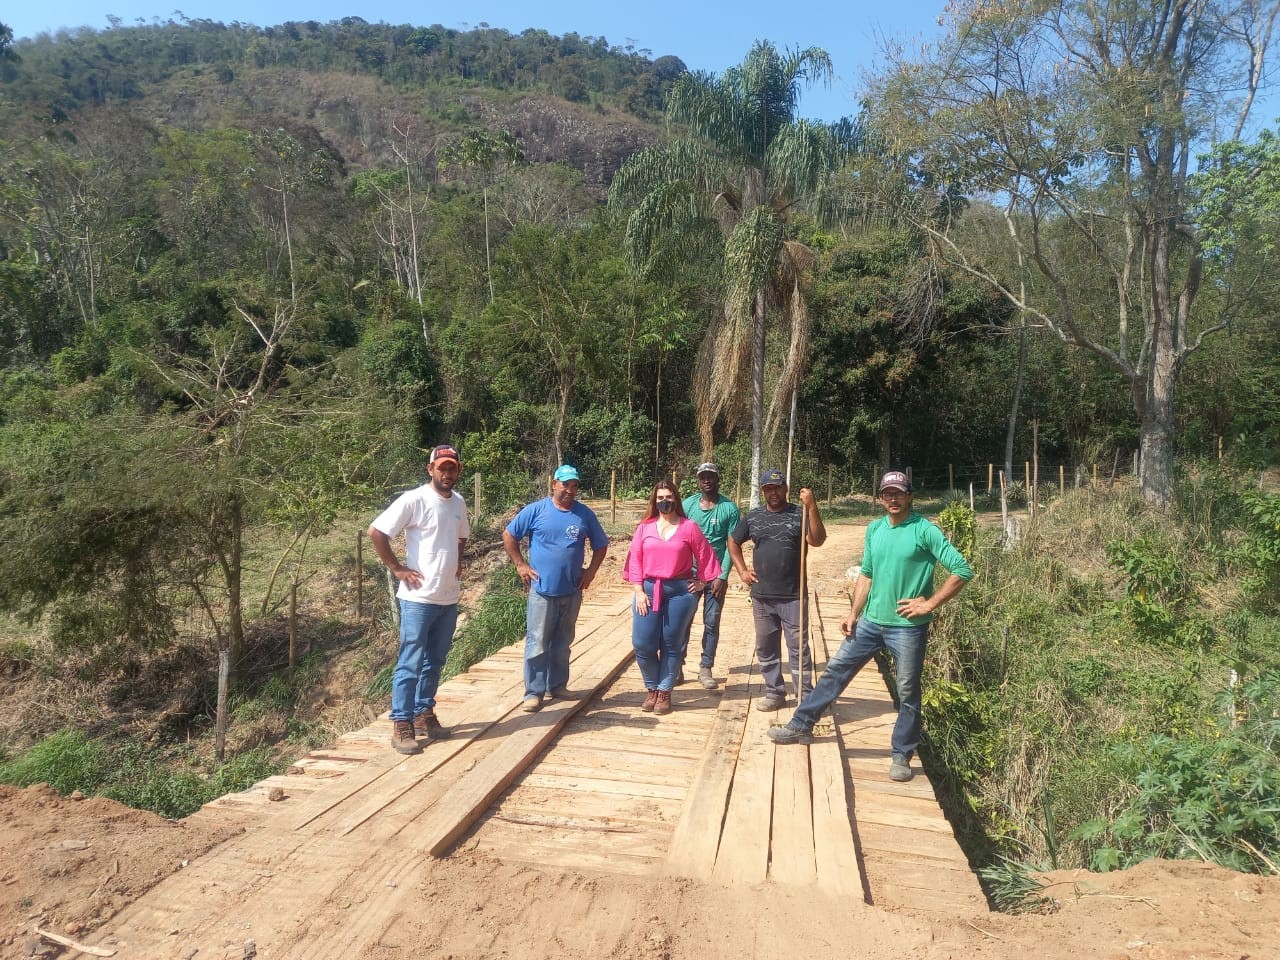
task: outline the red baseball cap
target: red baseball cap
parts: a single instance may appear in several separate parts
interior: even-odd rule
[[[429,464],[433,464],[446,460],[452,460],[460,466],[460,459],[456,450],[452,445],[446,444],[441,444],[432,449],[429,459]]]

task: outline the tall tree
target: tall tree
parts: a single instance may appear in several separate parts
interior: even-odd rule
[[[444,147],[441,152],[441,160],[445,165],[478,171],[481,178],[484,218],[486,267],[490,303],[494,300],[488,193],[494,173],[501,167],[514,165],[524,158],[516,138],[510,131],[502,130],[497,135],[480,130],[468,134]]]
[[[1196,310],[1206,253],[1200,232],[1191,215],[1188,170],[1192,155],[1230,126],[1240,131],[1252,103],[1278,7],[1274,0],[961,0],[951,7],[955,20],[950,36],[919,62],[896,61],[872,95],[888,141],[919,162],[925,183],[948,185],[935,191],[936,202],[916,218],[946,258],[995,285],[1026,318],[1069,344],[1090,351],[1125,379],[1141,426],[1140,488],[1148,503],[1167,506],[1173,494],[1174,388],[1186,358],[1227,321]],[[1004,230],[966,232],[954,191],[1004,207]],[[1010,244],[1031,270],[1027,285],[991,266],[992,246]]]
[[[686,73],[674,83],[666,119],[688,131],[685,137],[638,152],[622,166],[611,185],[610,202],[616,209],[635,203],[628,220],[627,245],[633,268],[644,275],[672,267],[711,244],[723,252],[723,312],[709,326],[701,348],[695,381],[699,427],[704,450],[710,453],[714,424],[722,416],[732,432],[749,382],[752,431],[752,504],[757,503],[762,439],[766,428],[764,378],[769,314],[777,316],[777,332],[787,337],[785,358],[767,421],[772,430],[799,384],[808,344],[809,316],[801,281],[815,259],[810,248],[788,237],[788,222],[801,202],[818,200],[830,177],[858,141],[858,128],[845,120],[832,126],[796,118],[801,87],[828,80],[833,69],[828,54],[820,48],[780,52],[769,42],[758,42],[741,64],[720,74]]]

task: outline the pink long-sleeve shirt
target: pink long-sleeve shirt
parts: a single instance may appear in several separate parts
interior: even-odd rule
[[[647,579],[654,579],[653,610],[660,610],[662,582],[667,579],[685,579],[694,577],[696,561],[696,576],[705,583],[718,579],[722,571],[717,557],[699,526],[688,518],[681,518],[670,538],[664,541],[657,533],[657,519],[640,523],[634,535],[624,568],[623,577],[627,582],[640,583]]]

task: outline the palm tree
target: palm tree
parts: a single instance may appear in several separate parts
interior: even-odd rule
[[[769,42],[759,41],[741,64],[720,74],[686,73],[674,83],[666,119],[687,129],[685,137],[637,152],[622,166],[611,185],[610,203],[616,210],[632,202],[625,239],[633,269],[644,275],[668,268],[706,250],[710,239],[723,256],[723,310],[709,326],[698,355],[694,387],[702,445],[709,456],[716,419],[723,418],[730,433],[735,429],[749,372],[752,427],[751,504],[757,505],[762,436],[776,429],[786,403],[799,386],[807,350],[809,318],[801,280],[816,258],[811,248],[787,237],[788,220],[801,202],[819,203],[830,176],[859,142],[859,126],[847,120],[830,125],[795,118],[801,86],[828,81],[833,68],[827,52],[817,47],[781,53]],[[770,315],[778,319],[773,331],[787,339],[785,359],[766,419],[764,408],[764,368]]]

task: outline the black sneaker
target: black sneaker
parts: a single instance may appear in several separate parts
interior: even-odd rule
[[[766,732],[769,739],[778,744],[810,744],[814,741],[811,731],[800,730],[788,725],[774,725]]]

